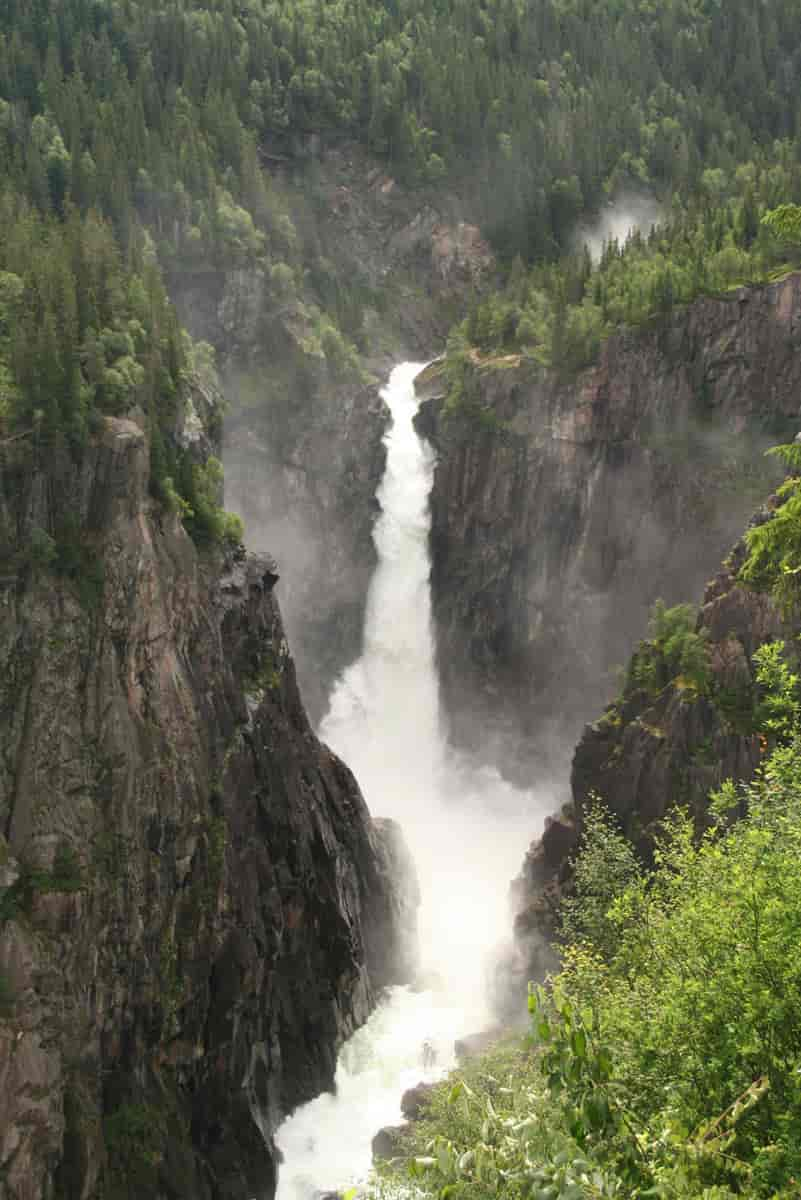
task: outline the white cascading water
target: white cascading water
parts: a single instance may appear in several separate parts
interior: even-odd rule
[[[364,1027],[353,1036],[340,1054],[334,1095],[326,1094],[304,1106],[281,1126],[276,1138],[285,1158],[279,1173],[278,1200],[309,1200],[363,1181],[371,1165],[371,1139],[381,1126],[399,1123],[402,1091],[424,1079],[436,1078],[453,1065],[453,1039],[482,1029],[491,1021],[486,988],[488,955],[509,930],[508,889],[530,840],[539,833],[544,814],[552,807],[546,795],[515,790],[496,773],[447,748],[441,725],[430,615],[428,536],[430,523],[428,505],[434,465],[433,450],[417,434],[412,423],[418,404],[412,384],[420,364],[405,363],[395,368],[383,393],[393,418],[386,438],[387,464],[378,493],[382,513],[374,532],[379,561],[368,596],[363,656],[338,681],[319,734],[354,770],[373,815],[393,817],[402,825],[420,880],[420,976],[427,991],[393,987]],[[423,1065],[422,1047],[426,1040],[436,1048],[436,1064]]]

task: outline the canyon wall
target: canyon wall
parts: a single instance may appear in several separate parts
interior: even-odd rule
[[[94,1200],[146,1196],[212,1200],[270,1200],[277,1166],[270,1134],[283,1114],[332,1084],[338,1046],[367,1015],[382,985],[405,974],[414,932],[413,892],[400,885],[404,854],[394,826],[371,821],[351,771],[315,738],[303,708],[274,592],[279,572],[271,559],[195,547],[178,520],[150,498],[148,439],[134,411],[128,418],[104,418],[78,461],[66,448],[45,454],[26,441],[0,447],[0,528],[7,540],[0,583],[0,1119],[0,1197],[4,1200]],[[66,510],[75,540],[71,570],[55,570],[51,533]]]
[[[741,583],[739,573],[748,552],[743,538],[736,543],[704,591],[695,631],[702,638],[706,668],[700,681],[679,673],[664,680],[664,662],[657,673],[637,671],[635,657],[619,694],[596,721],[586,726],[574,752],[571,776],[572,798],[561,812],[548,820],[542,837],[532,844],[513,888],[516,942],[522,954],[524,975],[539,975],[553,963],[544,950],[558,935],[560,899],[571,889],[572,859],[578,849],[586,806],[599,799],[643,860],[649,862],[662,821],[673,807],[682,806],[692,814],[699,836],[708,826],[710,796],[727,780],[746,783],[753,778],[772,742],[760,729],[761,687],[756,677],[755,652],[766,643],[781,639],[790,669],[798,669],[799,614],[777,604],[768,592]],[[751,525],[772,520],[780,500],[774,497],[753,516]],[[652,642],[638,648],[637,656],[659,657]]]
[[[434,364],[417,382],[424,404],[418,421],[439,451],[432,503],[433,606],[443,691],[455,740],[474,742],[477,734],[504,769],[523,776],[546,763],[563,773],[581,726],[601,709],[617,688],[615,673],[646,630],[648,609],[659,596],[671,604],[695,595],[778,475],[761,451],[797,432],[801,379],[801,276],[794,274],[776,283],[697,301],[652,329],[621,332],[605,342],[599,364],[568,380],[519,357],[467,361],[460,391],[452,389],[444,364]]]

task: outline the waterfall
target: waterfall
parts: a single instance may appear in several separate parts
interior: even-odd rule
[[[370,1167],[370,1141],[380,1126],[400,1122],[400,1098],[404,1088],[437,1076],[453,1065],[453,1040],[490,1022],[486,978],[488,954],[508,933],[507,891],[528,846],[553,804],[544,793],[523,792],[504,782],[496,772],[447,747],[439,706],[429,592],[428,501],[434,470],[434,451],[413,429],[417,403],[412,381],[422,366],[406,362],[395,368],[383,393],[393,419],[385,438],[388,462],[377,495],[382,510],[374,534],[379,559],[367,602],[363,655],[336,684],[319,734],[353,769],[373,814],[395,818],[402,826],[417,868],[422,892],[420,916],[420,985],[424,990],[393,988],[367,1023],[343,1049],[338,1065],[335,1095],[325,1095],[304,1106],[278,1130],[277,1141],[285,1156],[279,1175],[278,1200],[309,1200],[362,1179]],[[436,1064],[423,1066],[422,1045],[426,1039],[436,1047]]]

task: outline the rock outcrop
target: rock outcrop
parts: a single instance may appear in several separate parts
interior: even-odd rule
[[[263,411],[233,411],[227,423],[225,456],[227,503],[244,517],[248,546],[258,553],[267,548],[286,564],[280,587],[282,604],[287,614],[287,631],[296,654],[303,693],[314,724],[323,717],[332,681],[361,651],[367,590],[377,560],[371,532],[379,508],[374,497],[384,469],[385,452],[382,440],[389,416],[376,384],[338,382],[321,362],[313,369],[309,363],[291,386],[271,391],[269,370],[263,369]]]
[[[408,1127],[404,1125],[382,1127],[374,1136],[371,1145],[373,1161],[388,1160],[400,1156],[403,1151],[404,1136]]]
[[[562,764],[579,731],[615,690],[614,671],[645,632],[648,610],[658,596],[670,604],[699,593],[712,564],[719,561],[775,478],[760,452],[770,443],[791,439],[797,430],[801,379],[801,276],[794,274],[779,282],[697,302],[672,314],[660,328],[622,333],[607,340],[598,364],[570,382],[515,356],[467,362],[460,396],[450,391],[444,367],[436,365],[417,380],[425,402],[419,421],[439,452],[432,497],[432,599],[443,693],[456,741],[472,742],[478,725],[484,746],[497,739],[496,758],[505,770],[514,770],[514,752]],[[517,765],[525,776],[531,761]]]
[[[571,883],[571,860],[578,847],[583,815],[592,797],[599,797],[644,861],[649,861],[662,820],[672,807],[681,805],[693,814],[699,833],[707,826],[710,794],[726,780],[751,781],[769,744],[758,732],[756,715],[759,693],[753,656],[758,647],[780,638],[792,653],[799,631],[799,620],[780,609],[767,593],[743,585],[737,578],[747,552],[743,540],[737,542],[718,574],[707,584],[696,628],[705,640],[709,674],[701,689],[680,675],[655,691],[630,682],[597,722],[586,727],[574,753],[572,771],[572,804],[547,824],[541,839],[532,845],[512,893],[517,911],[515,935],[530,974],[542,977],[542,948],[557,936],[559,902]],[[759,523],[772,518],[774,500],[753,519]]]
[[[407,1121],[416,1121],[426,1112],[430,1105],[435,1085],[431,1083],[421,1082],[413,1087],[407,1089],[403,1094],[401,1100],[401,1113]]]
[[[38,467],[26,442],[0,449],[0,528],[7,538],[0,592],[0,1192],[1,1200],[106,1200],[143,1197],[202,1200],[270,1200],[277,1166],[271,1135],[281,1116],[332,1083],[338,1045],[367,1015],[382,984],[395,976],[414,905],[397,894],[396,867],[403,857],[397,830],[374,827],[352,774],[312,733],[301,700],[273,589],[279,574],[271,559],[198,552],[176,518],[149,498],[147,438],[135,420],[108,418],[77,462],[66,449]],[[57,541],[64,511],[75,541],[69,557]]]

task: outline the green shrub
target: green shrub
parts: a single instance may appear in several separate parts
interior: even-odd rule
[[[594,797],[591,803],[582,815],[582,833],[580,849],[573,865],[573,894],[563,901],[561,908],[562,935],[567,943],[586,943],[605,959],[613,955],[619,938],[618,923],[609,916],[613,903],[640,876],[640,866],[632,846],[615,825],[609,811]]]
[[[801,746],[796,742],[775,752],[758,781],[746,790],[747,817],[724,832],[716,828],[698,846],[691,818],[680,814],[670,819],[657,850],[653,876],[629,887],[608,910],[619,937],[614,955],[606,964],[577,948],[569,952],[559,987],[574,1004],[592,1002],[596,1029],[608,1048],[617,1098],[634,1117],[643,1138],[654,1138],[646,1157],[647,1172],[657,1180],[665,1167],[657,1131],[672,1129],[673,1151],[709,1182],[731,1184],[751,1176],[757,1164],[771,1179],[771,1188],[786,1187],[799,1164],[785,1133],[801,1121],[801,966],[795,949],[801,934],[801,879],[793,865],[801,851]],[[619,1169],[625,1166],[623,1149],[609,1148]],[[730,1109],[740,1102],[735,1123]]]
[[[9,1018],[13,1014],[14,1006],[14,992],[10,981],[4,972],[0,969],[0,1020]]]
[[[780,640],[759,647],[753,657],[756,673],[756,680],[761,690],[761,696],[758,702],[757,725],[768,734],[783,741],[791,738],[798,727],[801,714],[801,701],[799,697],[799,675],[792,671],[785,657],[785,643]]]
[[[779,507],[766,521],[749,529],[745,536],[747,557],[739,573],[740,580],[760,590],[770,592],[787,613],[797,607],[799,595],[799,576],[801,572],[801,458],[801,445],[793,444],[773,447],[768,453],[781,459],[794,474],[778,490]]]
[[[114,1200],[155,1194],[159,1167],[162,1160],[163,1132],[161,1116],[156,1109],[146,1104],[125,1103],[103,1121],[103,1131],[108,1160],[108,1194]]]
[[[238,515],[227,512],[222,507],[223,471],[220,461],[212,456],[203,465],[197,464],[186,458],[181,465],[180,492],[176,491],[171,479],[167,480],[169,498],[179,496],[180,509],[184,524],[194,541],[200,546],[210,546],[220,544],[235,545],[240,544],[244,535],[244,526]]]
[[[706,629],[697,630],[696,609],[691,605],[683,604],[668,608],[660,598],[654,605],[650,620],[650,638],[641,642],[632,657],[624,685],[624,692],[628,693],[640,687],[653,697],[670,683],[680,683],[699,694],[708,694],[711,681],[708,658]]]
[[[678,811],[666,823],[648,876],[629,863],[601,809],[587,825],[577,870],[586,872],[575,901],[587,900],[587,914],[573,913],[578,940],[565,949],[563,971],[529,997],[534,1053],[510,1046],[471,1063],[437,1091],[425,1119],[411,1127],[403,1146],[417,1195],[455,1200],[531,1197],[541,1200],[588,1200],[660,1197],[664,1200],[795,1200],[801,1175],[801,897],[801,739],[795,736],[775,749],[753,784],[724,787],[714,804],[715,824],[699,843],[692,818]],[[408,1185],[398,1163],[377,1184],[372,1194],[403,1196]],[[611,862],[621,864],[622,889],[607,906]],[[599,913],[602,955],[585,931],[597,927]],[[769,668],[782,696],[789,676]],[[748,813],[738,823],[726,823],[734,808]]]

